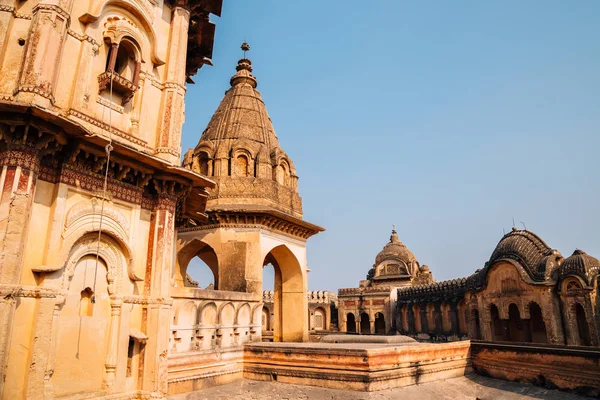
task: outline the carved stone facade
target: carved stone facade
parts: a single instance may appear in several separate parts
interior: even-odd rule
[[[169,278],[176,245],[174,241],[176,226],[192,217],[202,223],[208,191],[215,183],[203,176],[180,166],[180,140],[186,79],[199,68],[198,56],[209,62],[212,34],[199,35],[199,28],[208,25],[208,13],[220,14],[220,1],[88,0],[31,1],[1,0],[0,13],[0,399],[105,398],[165,398],[167,391],[168,326],[174,301],[169,292]],[[188,34],[192,30],[198,42],[193,61],[188,55]]]
[[[600,310],[598,288],[600,261],[580,250],[576,250],[571,256],[565,259],[558,251],[549,247],[540,237],[529,231],[513,229],[501,239],[484,268],[465,278],[397,290],[397,331],[425,339],[444,340],[455,340],[465,337],[480,340],[498,342],[503,341],[541,343],[575,346],[599,346]]]
[[[403,287],[410,287],[417,284],[434,282],[432,275],[428,266],[420,264],[412,252],[399,240],[396,230],[393,229],[389,241],[376,257],[374,266],[368,271],[366,279],[361,281],[358,288],[349,288],[339,289],[338,294],[339,305],[338,310],[339,329],[343,332],[384,335],[396,332],[395,315],[395,298],[396,288]]]

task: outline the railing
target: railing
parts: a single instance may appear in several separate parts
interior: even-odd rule
[[[262,304],[259,300],[257,294],[221,291],[210,291],[193,288],[174,288],[171,294],[173,298],[173,311],[170,330],[169,349],[171,354],[224,348],[238,346],[248,342],[261,341],[261,318]]]

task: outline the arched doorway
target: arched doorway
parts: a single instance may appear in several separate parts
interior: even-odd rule
[[[519,310],[516,304],[513,303],[509,305],[508,337],[508,341],[521,342],[527,341],[525,339],[525,334],[522,320],[521,319]]]
[[[385,318],[383,314],[379,312],[375,314],[375,333],[378,335],[385,335],[386,333],[386,329]]]
[[[56,397],[85,392],[92,392],[102,389],[106,357],[108,350],[108,339],[110,326],[111,310],[107,279],[107,266],[103,259],[99,258],[97,263],[95,255],[86,255],[77,261],[72,279],[69,284],[64,306],[60,312],[57,336],[57,354],[61,356],[56,358],[56,364],[52,380]]]
[[[271,330],[270,325],[270,313],[268,308],[267,307],[263,307],[262,309],[261,322],[262,327],[262,331],[269,331]]]
[[[499,311],[496,305],[492,304],[490,307],[491,326],[492,338],[493,341],[502,341],[506,340],[504,333],[504,328],[499,316]]]
[[[370,334],[370,321],[369,316],[368,314],[363,312],[360,316],[360,333],[363,334]]]
[[[471,334],[471,339],[476,340],[481,340],[481,330],[480,325],[479,314],[477,309],[473,309],[471,312],[470,318]]]
[[[584,346],[590,346],[591,344],[590,338],[589,329],[584,308],[580,303],[575,303],[575,313],[577,328],[577,332],[579,341],[579,345]]]
[[[313,317],[313,324],[314,330],[325,330],[326,328],[326,315],[324,309],[323,309],[319,307],[315,309]]]
[[[531,336],[532,342],[541,343],[548,343],[546,329],[540,306],[537,303],[533,302],[530,305],[530,326]]]
[[[308,309],[305,282],[300,264],[295,256],[287,246],[279,245],[271,250],[264,259],[263,266],[271,264],[274,270],[273,306],[273,340],[277,342],[281,341],[292,342],[301,342],[308,339]]]
[[[356,333],[356,322],[355,317],[353,313],[348,313],[346,316],[346,332]]]

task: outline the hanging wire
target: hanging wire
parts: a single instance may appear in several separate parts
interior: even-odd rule
[[[103,186],[103,190],[101,202],[100,219],[99,223],[97,247],[96,252],[95,268],[91,302],[95,303],[96,288],[100,246],[102,234],[102,230],[104,207],[107,191],[108,175],[110,164],[111,153],[113,149],[112,144],[112,108],[109,106],[109,142],[105,147],[107,158]],[[114,68],[111,68],[110,73],[110,100],[112,103],[113,97],[113,88]],[[114,47],[111,51],[115,51]]]

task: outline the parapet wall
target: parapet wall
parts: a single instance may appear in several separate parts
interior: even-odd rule
[[[473,341],[471,345],[473,368],[477,374],[506,380],[525,382],[549,388],[573,391],[590,396],[600,396],[600,348],[529,344],[497,343]]]

